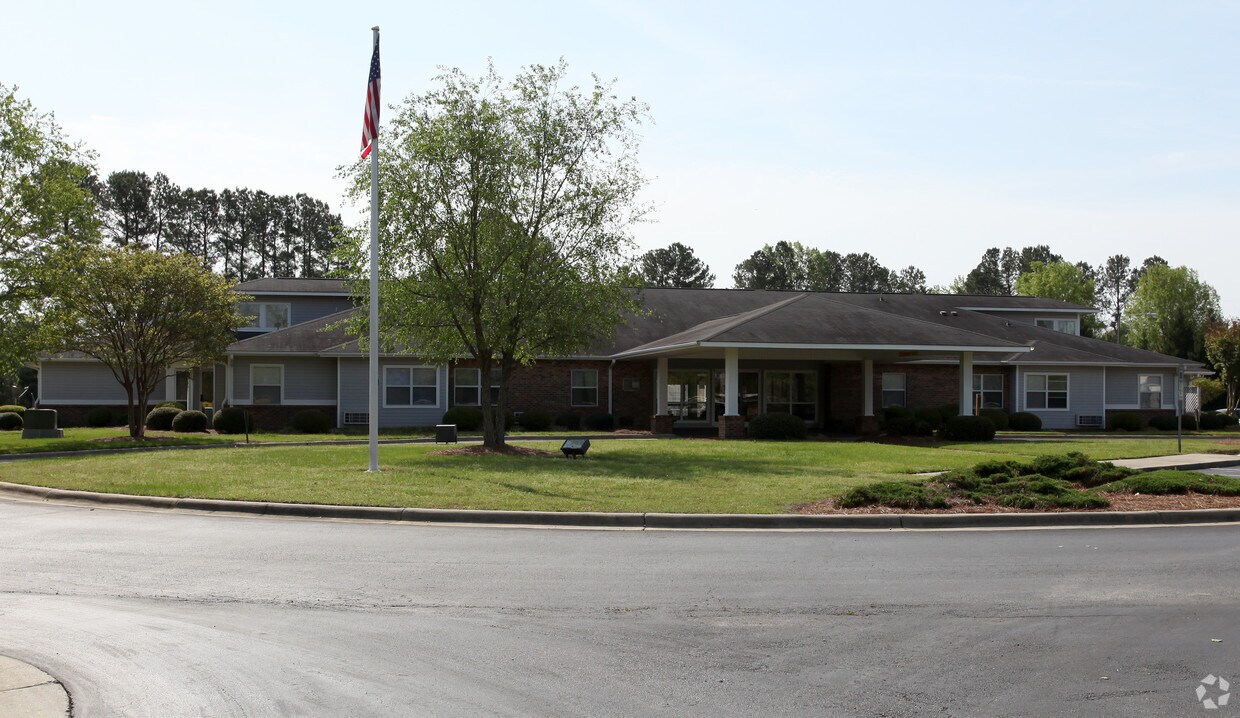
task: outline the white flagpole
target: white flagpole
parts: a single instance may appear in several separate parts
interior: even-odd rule
[[[378,237],[379,213],[379,138],[377,130],[371,140],[370,166],[371,172],[371,194],[369,308],[369,397],[368,412],[369,434],[369,472],[379,472],[378,451],[379,388],[379,260]],[[378,41],[379,27],[375,25],[372,29],[375,42]]]

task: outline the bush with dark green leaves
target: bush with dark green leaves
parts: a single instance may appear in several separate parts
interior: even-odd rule
[[[99,406],[91,409],[88,413],[85,420],[88,427],[93,427],[98,428],[112,426],[114,418],[113,410],[109,407],[103,406]]]
[[[1232,425],[1236,425],[1238,420],[1236,416],[1211,412],[1201,414],[1199,425],[1202,430],[1212,431],[1223,430]],[[5,407],[0,407],[1,411]]]
[[[609,432],[614,431],[615,423],[613,415],[606,413],[599,413],[587,415],[583,423],[587,429],[592,431]]]
[[[322,411],[314,409],[307,409],[296,412],[291,418],[290,427],[295,433],[306,434],[322,434],[330,432],[333,427],[333,420]]]
[[[1162,470],[1150,472],[1140,472],[1098,487],[1099,491],[1158,495],[1194,493],[1227,496],[1240,496],[1240,478],[1236,477],[1209,475],[1183,471]]]
[[[172,430],[179,433],[197,433],[206,432],[209,424],[207,416],[203,412],[195,410],[181,411],[175,415],[170,425]]]
[[[885,481],[865,485],[853,488],[840,497],[837,503],[841,508],[852,508],[870,505],[877,505],[907,509],[940,509],[949,507],[943,491],[933,492],[928,490],[923,482]]]
[[[1109,423],[1109,428],[1114,431],[1127,431],[1132,432],[1143,430],[1143,423],[1140,415],[1131,413],[1117,413],[1110,416]]]
[[[905,407],[897,406],[890,406],[882,408],[881,419],[883,423],[890,422],[894,420],[915,418],[914,411]]]
[[[482,428],[483,416],[481,409],[476,407],[457,406],[450,409],[444,414],[441,423],[457,425],[458,430],[468,432],[477,431]]]
[[[233,407],[227,407],[214,412],[212,423],[214,430],[221,434],[238,434],[245,433],[252,425],[246,413],[241,409]]]
[[[979,415],[990,419],[994,424],[997,431],[1005,431],[1009,430],[1009,416],[1007,412],[1002,409],[996,408],[984,408],[980,410]]]
[[[146,429],[167,431],[172,429],[172,424],[173,420],[182,410],[173,406],[160,406],[151,410],[147,415],[145,419],[145,425]]]
[[[616,423],[619,428],[628,429],[634,428],[635,424],[634,418],[629,415],[621,415],[616,418]]]
[[[23,428],[23,422],[22,415],[12,412],[0,413],[0,430],[5,431],[19,430]]]
[[[522,414],[519,421],[520,426],[527,431],[547,431],[551,429],[552,425],[552,417],[548,413],[540,411],[527,411]]]
[[[988,418],[979,416],[955,416],[948,420],[941,431],[942,438],[953,441],[989,441],[994,439],[996,431],[994,423]]]
[[[794,415],[785,413],[768,413],[756,415],[749,420],[748,429],[748,436],[753,439],[764,440],[804,440],[807,435],[807,428],[804,420]]]
[[[1151,417],[1148,423],[1149,426],[1160,431],[1176,431],[1180,426],[1175,415],[1156,415]],[[1185,431],[1192,431],[1198,429],[1198,423],[1196,417],[1191,414],[1186,414],[1179,418],[1182,419],[1182,429]]]
[[[938,410],[930,408],[923,408],[915,411],[915,418],[919,420],[924,421],[931,426],[932,430],[938,431],[946,421]]]
[[[567,430],[576,430],[580,428],[582,419],[580,414],[570,413],[565,413],[555,416],[554,424]]]
[[[954,403],[940,406],[936,409],[943,421],[945,423],[952,418],[959,415],[959,405]]]
[[[162,408],[166,407],[171,408],[176,408],[180,410],[184,410],[187,408],[184,401],[167,401],[156,404],[154,408]]]
[[[1040,431],[1042,428],[1042,421],[1040,417],[1035,414],[1027,412],[1016,412],[1009,415],[1008,420],[1008,426],[1010,431]]]
[[[0,405],[0,413],[13,413],[21,415],[26,411],[26,407],[19,405]]]
[[[911,415],[890,419],[886,423],[886,433],[893,437],[904,437],[908,436],[917,437],[934,435],[934,428],[930,422],[917,418]]]

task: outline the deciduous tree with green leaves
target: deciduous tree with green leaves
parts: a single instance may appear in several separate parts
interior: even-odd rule
[[[1137,347],[1195,361],[1206,361],[1204,339],[1206,327],[1220,318],[1219,295],[1209,284],[1200,280],[1195,271],[1183,266],[1174,268],[1147,259],[1130,307],[1130,341]]]
[[[643,255],[640,260],[642,276],[648,287],[700,288],[709,288],[714,286],[715,277],[707,265],[698,258],[690,247],[678,242],[664,248],[650,250]]]
[[[437,77],[438,88],[407,98],[383,131],[380,158],[382,289],[380,299],[380,337],[384,349],[412,353],[433,363],[472,357],[485,379],[493,367],[500,372],[499,402],[481,391],[485,446],[502,447],[508,384],[514,367],[545,357],[579,354],[619,323],[626,312],[640,310],[632,283],[630,229],[649,211],[637,198],[645,182],[638,168],[636,126],[646,117],[647,107],[635,99],[617,97],[613,83],[597,79],[586,89],[566,86],[567,66],[563,61],[553,66],[531,65],[506,82],[491,66],[478,78],[453,68]],[[369,167],[359,160],[351,169],[354,196],[364,202],[369,192]],[[366,258],[365,242],[344,244],[345,259],[361,274]],[[367,312],[359,312],[351,330],[365,337]],[[363,285],[355,288],[359,297],[368,297]]]
[[[1226,389],[1226,413],[1235,414],[1240,403],[1240,320],[1233,319],[1228,322],[1218,322],[1209,326],[1205,333],[1204,342],[1207,359],[1213,365]]]
[[[1093,305],[1095,294],[1095,282],[1085,274],[1081,267],[1064,261],[1045,263],[1036,260],[1032,262],[1030,270],[1020,275],[1015,282],[1015,290],[1018,295],[1054,299],[1087,307]],[[1092,316],[1086,316],[1082,323],[1082,334],[1092,336],[1097,324]]]
[[[247,321],[238,311],[239,302],[250,298],[234,292],[229,282],[203,268],[193,255],[179,253],[171,256],[134,246],[127,248],[91,248],[66,258],[60,269],[64,272],[57,295],[49,299],[39,330],[42,345],[55,352],[78,351],[105,364],[127,393],[129,433],[133,439],[144,439],[144,423],[151,393],[165,381],[167,371],[176,365],[204,365],[220,358],[235,337],[233,330]]]

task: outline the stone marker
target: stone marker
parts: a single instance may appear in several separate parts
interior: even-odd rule
[[[64,434],[62,429],[57,428],[57,411],[48,409],[28,409],[23,414],[23,426],[22,439],[63,438]]]

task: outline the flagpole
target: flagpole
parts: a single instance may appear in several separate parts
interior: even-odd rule
[[[371,141],[370,163],[371,177],[371,192],[369,310],[369,397],[368,412],[369,434],[369,472],[379,472],[378,451],[379,388],[379,263],[378,236],[379,214],[379,139],[377,131]],[[373,26],[372,30],[376,47],[378,42],[379,26]]]

